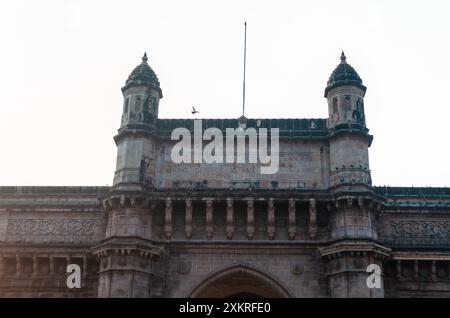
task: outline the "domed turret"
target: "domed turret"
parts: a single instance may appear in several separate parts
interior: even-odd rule
[[[156,127],[157,122],[160,98],[162,98],[162,94],[159,81],[155,73],[147,63],[148,59],[146,52],[142,58],[141,64],[134,68],[126,81],[126,85],[122,88],[123,100],[123,109],[121,123],[119,132],[114,138],[118,148],[116,168],[113,184],[116,187],[120,185],[125,187],[133,185],[149,187],[153,185],[155,153],[156,143],[152,134]]]
[[[364,96],[365,96],[366,89],[360,77],[353,67],[348,64],[344,52],[341,53],[341,62],[332,73],[327,83],[327,86],[325,90],[325,96],[328,101],[329,112],[328,127],[331,128],[339,128],[352,126],[353,128],[365,130]]]
[[[157,117],[158,113],[159,101],[162,96],[162,92],[160,87],[160,83],[155,73],[147,63],[148,59],[147,55],[145,52],[141,64],[134,68],[126,81],[125,85],[122,89],[124,100],[123,112],[121,126],[123,127],[127,125],[143,123],[146,124],[151,124]]]
[[[129,76],[124,87],[122,89],[123,91],[133,86],[148,86],[152,87],[157,90],[159,94],[159,98],[162,98],[162,92],[160,87],[160,83],[155,73],[147,63],[148,59],[146,51],[142,59],[142,63],[135,67]]]
[[[349,185],[357,186],[357,184],[366,186],[371,184],[371,180],[369,166],[368,151],[372,138],[368,133],[365,122],[364,99],[366,88],[357,72],[347,63],[345,54],[342,51],[341,61],[329,78],[325,92],[325,97],[327,98],[329,111],[329,117],[327,121],[327,126],[330,131],[330,167],[331,171],[330,182],[332,186]]]
[[[325,90],[325,97],[327,97],[329,91],[337,87],[342,86],[355,86],[359,88],[365,92],[366,88],[363,83],[360,77],[353,67],[346,62],[346,56],[342,50],[341,57],[341,62],[335,69],[332,73],[328,80],[326,89]]]

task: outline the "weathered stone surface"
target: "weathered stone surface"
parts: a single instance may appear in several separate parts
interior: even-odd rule
[[[329,114],[327,119],[244,119],[249,128],[278,128],[280,133],[279,171],[271,175],[260,174],[260,163],[232,164],[174,163],[170,155],[174,142],[169,139],[174,128],[183,127],[193,133],[194,122],[188,119],[158,119],[158,108],[162,92],[156,75],[147,63],[146,55],[130,76],[122,90],[124,100],[121,127],[114,138],[118,148],[113,187],[0,187],[0,297],[222,297],[247,295],[269,297],[412,297],[433,296],[450,297],[450,216],[450,188],[381,188],[372,186],[368,152],[372,139],[365,124],[364,105],[365,86],[356,71],[348,65],[344,56],[330,78],[326,91]],[[82,289],[68,289],[66,283],[67,264],[79,264],[82,274]],[[214,127],[223,132],[242,125],[242,121],[235,119],[203,119],[203,129]],[[371,289],[367,284],[369,264],[381,267],[381,288]]]

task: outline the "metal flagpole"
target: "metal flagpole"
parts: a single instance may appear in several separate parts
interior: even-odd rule
[[[247,28],[247,24],[248,23],[244,22],[245,29],[244,40],[244,65],[243,82],[243,111],[242,116],[244,116],[245,112],[245,88],[246,70],[246,40]]]

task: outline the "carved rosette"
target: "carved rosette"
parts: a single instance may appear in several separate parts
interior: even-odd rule
[[[178,262],[176,268],[178,274],[182,274],[183,275],[188,274],[191,270],[192,264],[191,266],[191,261],[185,260]]]

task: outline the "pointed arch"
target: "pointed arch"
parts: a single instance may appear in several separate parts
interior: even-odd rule
[[[261,271],[245,265],[236,265],[221,270],[210,275],[192,290],[188,297],[197,298],[208,298],[239,297],[245,295],[252,297],[275,298],[284,298],[291,297],[290,293],[275,279],[268,274]]]

